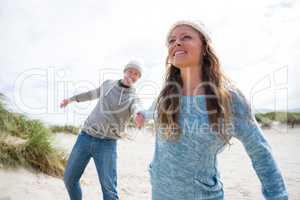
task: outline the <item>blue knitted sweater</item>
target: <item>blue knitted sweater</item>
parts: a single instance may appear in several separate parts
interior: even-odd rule
[[[205,96],[201,95],[197,96],[180,96],[180,106],[179,122],[182,132],[178,140],[173,141],[165,140],[161,135],[163,129],[157,128],[154,156],[149,168],[152,190],[152,200],[223,200],[224,196],[223,187],[218,169],[217,156],[226,146],[223,140],[209,127],[208,114],[206,110],[206,103]],[[271,149],[256,121],[245,98],[238,92],[232,92],[232,109],[233,113],[232,120],[232,136],[240,140],[244,146],[247,153],[251,159],[253,167],[262,185],[262,192],[266,200],[287,200],[288,196],[282,175],[272,155]]]

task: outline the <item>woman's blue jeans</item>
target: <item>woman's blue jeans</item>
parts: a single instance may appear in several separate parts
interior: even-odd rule
[[[117,169],[116,171],[117,163],[116,161],[117,157],[117,141],[113,139],[102,139],[91,136],[82,131],[81,131],[73,148],[68,160],[64,175],[64,182],[71,200],[82,200],[82,193],[79,181],[90,159],[93,158],[97,171],[99,180],[101,185],[103,196],[103,200],[119,200],[117,189]]]

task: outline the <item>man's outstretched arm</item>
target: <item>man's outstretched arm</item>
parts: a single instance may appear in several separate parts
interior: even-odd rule
[[[70,98],[62,100],[61,104],[60,105],[61,108],[65,107],[69,104],[73,102],[81,102],[93,100],[97,98],[99,98],[100,94],[100,87],[96,88],[98,89],[91,90],[83,93],[81,93],[77,95],[75,95]]]

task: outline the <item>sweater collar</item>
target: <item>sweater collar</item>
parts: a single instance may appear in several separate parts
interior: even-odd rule
[[[122,79],[119,79],[118,81],[118,85],[121,87],[126,88],[130,88],[130,86],[125,85],[122,81]]]
[[[135,88],[133,87],[123,87],[119,85],[119,81],[121,80],[115,80],[113,83],[113,87],[114,87],[119,90],[123,90],[123,92],[135,92]]]

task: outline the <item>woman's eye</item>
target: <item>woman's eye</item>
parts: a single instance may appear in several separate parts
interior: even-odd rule
[[[171,41],[170,39],[168,43],[171,44],[175,42],[175,39],[171,39]]]
[[[183,40],[188,40],[192,38],[192,37],[188,35],[184,35],[186,36],[183,36]]]

